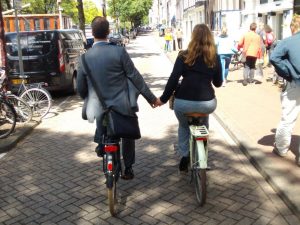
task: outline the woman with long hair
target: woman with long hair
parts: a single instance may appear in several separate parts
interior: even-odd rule
[[[216,108],[217,102],[212,84],[216,87],[220,87],[222,84],[222,72],[220,59],[217,54],[214,38],[209,28],[204,24],[199,24],[194,27],[191,40],[188,46],[187,50],[180,52],[177,58],[172,72],[169,78],[164,91],[160,99],[160,105],[166,103],[169,99],[175,90],[174,112],[179,122],[178,135],[178,142],[179,152],[182,157],[179,166],[179,171],[185,171],[188,169],[189,155],[189,137],[190,133],[187,119],[184,113],[193,112],[197,112],[207,114],[212,113]],[[208,127],[208,117],[205,125]],[[179,84],[180,77],[182,79],[180,85]]]

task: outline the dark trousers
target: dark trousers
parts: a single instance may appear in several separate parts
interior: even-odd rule
[[[135,140],[122,138],[121,141],[121,145],[123,158],[125,167],[131,167],[135,162]],[[101,145],[102,139],[102,133],[103,127],[101,123],[97,121],[96,123],[97,127],[95,132],[94,141],[95,142]]]
[[[255,66],[257,58],[256,57],[248,56],[247,55],[245,64],[244,69],[244,74],[243,72],[244,78],[244,82],[247,82],[252,83],[254,78]]]
[[[182,38],[177,38],[177,41],[179,50],[183,49],[182,48]]]

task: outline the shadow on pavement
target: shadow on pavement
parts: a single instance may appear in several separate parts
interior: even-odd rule
[[[95,224],[118,223],[122,221],[127,224],[137,224],[142,222],[149,224],[155,224],[159,222],[172,223],[187,223],[194,220],[200,223],[217,223],[225,220],[229,224],[246,216],[250,216],[248,220],[259,223],[267,220],[275,222],[282,218],[277,209],[268,207],[270,200],[260,188],[258,184],[244,167],[243,163],[232,152],[223,141],[212,138],[210,145],[209,163],[213,165],[213,170],[208,172],[208,195],[207,204],[203,207],[199,207],[195,198],[194,187],[190,182],[190,175],[178,175],[178,156],[174,153],[173,145],[176,141],[177,126],[168,126],[167,136],[156,139],[145,136],[136,143],[136,162],[134,166],[135,178],[131,181],[120,180],[118,184],[119,198],[119,211],[116,218],[110,217],[107,202],[105,180],[102,170],[101,158],[96,157],[94,150],[95,146],[90,135],[75,135],[71,133],[52,133],[37,127],[30,137],[25,140],[1,159],[0,172],[1,177],[0,198],[0,223],[17,223],[22,224],[51,222],[55,224],[80,224],[86,221]],[[278,210],[285,211],[285,207]]]

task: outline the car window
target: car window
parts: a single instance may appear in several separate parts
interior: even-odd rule
[[[53,32],[48,32],[50,31],[45,32],[41,31],[42,32],[36,32],[20,33],[20,41],[22,53],[23,56],[44,55],[45,55],[56,49],[56,42],[52,40],[56,39],[55,38],[55,33]],[[6,46],[7,54],[13,56],[18,56],[17,34],[15,33],[11,33],[6,35]]]

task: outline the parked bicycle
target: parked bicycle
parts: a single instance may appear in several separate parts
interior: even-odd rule
[[[0,139],[8,137],[14,130],[15,129],[16,121],[16,113],[13,107],[7,100],[5,96],[0,93]]]
[[[196,113],[187,113],[188,120],[190,132],[190,150],[189,148],[190,154],[190,162],[191,178],[194,183],[197,201],[199,202],[200,206],[204,205],[206,201],[207,189],[207,180],[206,171],[208,168],[207,161],[208,163],[208,139],[209,133],[205,125],[204,121],[208,116],[208,114]]]
[[[21,98],[13,94],[9,91],[8,92],[5,84],[7,79],[4,68],[0,68],[1,77],[0,80],[0,91],[1,93],[9,103],[13,106],[15,110],[17,115],[17,119],[16,122],[19,123],[25,123],[29,122],[32,118],[33,114],[30,105]]]
[[[33,117],[37,117],[42,118],[48,113],[51,107],[52,103],[52,98],[49,92],[43,87],[48,85],[47,84],[43,82],[37,83],[32,83],[28,84],[28,79],[27,81],[28,76],[20,76],[21,82],[18,90],[17,95],[26,102],[28,103],[31,108],[33,113]]]

